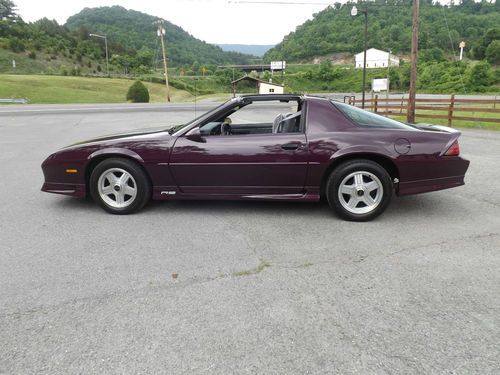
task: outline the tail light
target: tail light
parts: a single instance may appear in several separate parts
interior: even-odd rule
[[[459,144],[458,141],[455,141],[448,149],[444,155],[447,156],[459,156],[460,152]]]

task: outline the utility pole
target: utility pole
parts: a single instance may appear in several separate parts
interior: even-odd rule
[[[368,13],[367,9],[363,10],[359,10],[354,5],[351,11],[351,16],[356,17],[359,11],[364,14],[364,45],[363,64],[363,68],[362,91],[362,108],[365,109],[365,96],[366,84],[367,54],[367,50],[368,28]]]
[[[171,101],[170,96],[170,91],[168,77],[167,59],[166,58],[165,45],[164,40],[165,30],[163,26],[163,20],[159,20],[154,22],[154,24],[158,26],[157,34],[161,41],[163,60],[164,71],[166,88],[167,92],[167,101],[169,102]]]
[[[391,56],[392,50],[389,50],[387,66],[387,76],[386,99],[386,106],[388,106],[389,100],[390,82],[390,74]],[[387,107],[386,109],[386,113],[388,111]]]
[[[108,50],[107,35],[101,35],[90,33],[89,36],[93,37],[97,37],[103,39],[104,39],[105,43],[106,59],[106,65],[107,75],[109,78],[109,59]]]
[[[412,32],[411,59],[410,84],[408,103],[407,112],[407,123],[415,123],[415,109],[416,89],[417,69],[418,47],[419,14],[419,0],[413,0],[413,9]]]

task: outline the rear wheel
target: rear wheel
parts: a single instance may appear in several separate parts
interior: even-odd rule
[[[387,207],[392,197],[393,189],[390,176],[384,168],[377,163],[369,160],[361,159],[346,162],[340,165],[331,173],[326,186],[327,197],[329,204],[336,212],[341,217],[347,220],[356,221],[367,221],[372,219],[381,214]]]
[[[90,192],[93,199],[100,204],[102,208],[108,212],[115,214],[129,214],[140,210],[149,200],[151,196],[151,186],[148,178],[142,168],[135,163],[129,160],[121,158],[111,158],[103,161],[96,166],[92,172],[89,180]]]

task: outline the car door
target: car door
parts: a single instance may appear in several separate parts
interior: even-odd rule
[[[303,194],[308,164],[308,153],[307,142],[304,131],[290,133],[239,134],[223,135],[202,135],[198,137],[182,136],[177,139],[170,158],[170,169],[175,181],[182,192],[188,194],[261,195]]]

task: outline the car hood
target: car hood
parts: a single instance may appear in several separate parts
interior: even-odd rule
[[[68,148],[76,146],[80,146],[93,143],[108,141],[113,140],[119,140],[139,136],[155,134],[160,133],[167,132],[168,129],[164,127],[157,127],[153,128],[139,129],[134,131],[123,133],[113,134],[95,138],[90,139],[72,144],[65,148]]]

